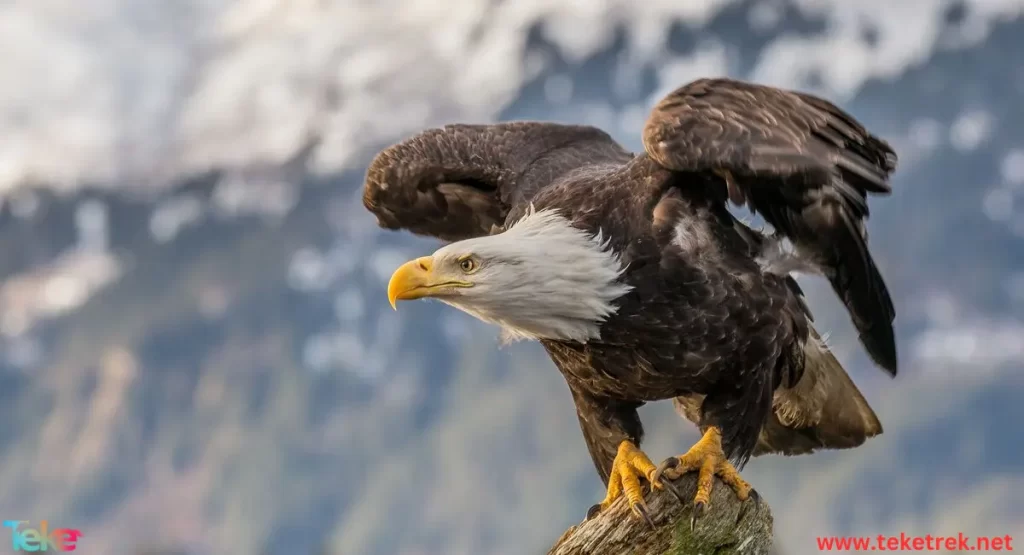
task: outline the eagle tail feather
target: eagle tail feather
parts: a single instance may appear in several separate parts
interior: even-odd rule
[[[841,364],[812,327],[811,335],[803,347],[805,364],[804,374],[793,388],[781,388],[775,392],[771,416],[762,429],[754,455],[780,453],[787,455],[805,454],[822,449],[845,449],[859,446],[869,438],[882,433],[882,426],[876,414]]]

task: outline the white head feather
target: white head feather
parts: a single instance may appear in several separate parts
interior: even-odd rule
[[[566,340],[584,342],[600,338],[600,325],[619,309],[613,302],[632,288],[618,280],[624,269],[617,255],[602,238],[600,231],[596,236],[574,226],[555,210],[534,211],[532,205],[526,215],[507,230],[499,234],[460,241],[448,245],[433,253],[434,267],[457,268],[459,259],[471,254],[480,266],[468,277],[474,285],[439,299],[484,321],[501,326],[503,340],[538,339]]]

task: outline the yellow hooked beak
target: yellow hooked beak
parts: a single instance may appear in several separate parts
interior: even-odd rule
[[[399,267],[391,277],[388,287],[388,297],[391,305],[395,310],[397,300],[412,300],[435,295],[442,291],[449,291],[453,288],[471,287],[472,283],[435,275],[433,257],[427,256],[410,261]]]

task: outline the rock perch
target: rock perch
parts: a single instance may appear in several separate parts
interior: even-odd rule
[[[770,555],[773,551],[773,518],[769,507],[763,498],[752,497],[744,502],[738,500],[731,489],[716,478],[708,509],[691,531],[691,506],[682,504],[666,490],[658,490],[646,493],[645,498],[655,529],[632,514],[624,498],[620,498],[606,511],[567,530],[549,551],[547,555],[729,555],[733,554],[756,555]],[[684,499],[692,499],[696,489],[696,473],[690,473],[677,480],[677,486]]]

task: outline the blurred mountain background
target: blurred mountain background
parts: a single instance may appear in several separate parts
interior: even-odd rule
[[[838,301],[822,280],[804,279],[818,323],[884,422],[885,433],[859,449],[797,458],[754,459],[744,474],[773,506],[780,548],[789,555],[816,552],[815,536],[842,534],[1014,535],[1024,543],[1024,11],[1022,0],[559,1],[317,0],[31,0],[0,3],[0,249],[0,515],[82,529],[79,551],[88,554],[341,555],[514,554],[542,552],[603,497],[564,382],[537,344],[497,347],[497,331],[439,304],[411,303],[396,314],[386,305],[386,280],[400,261],[433,251],[436,242],[378,229],[360,199],[364,169],[375,151],[425,127],[454,122],[541,119],[599,125],[635,151],[646,112],[666,91],[699,76],[729,75],[828,95],[894,144],[902,159],[891,197],[872,204],[871,243],[897,303],[902,375],[892,381],[870,366]],[[642,409],[654,459],[682,452],[698,435],[665,402]]]

